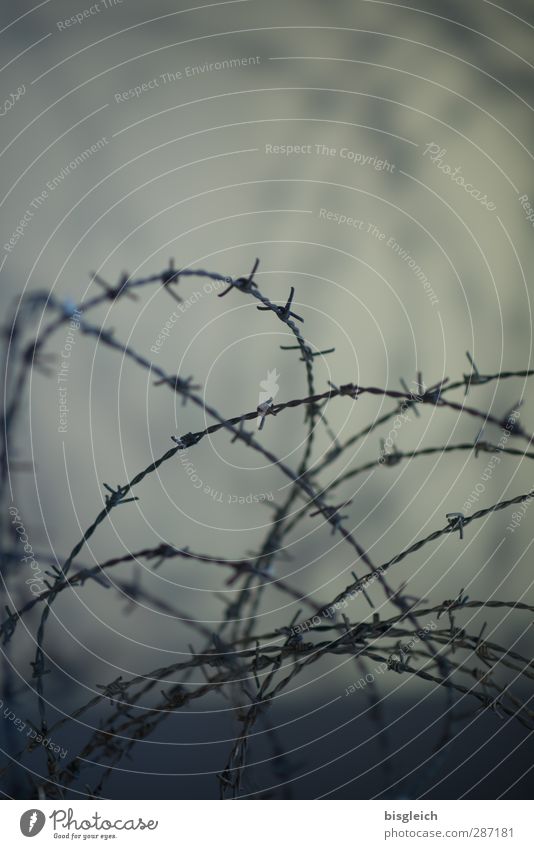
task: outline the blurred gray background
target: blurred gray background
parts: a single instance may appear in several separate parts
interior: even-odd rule
[[[351,381],[397,389],[421,372],[427,385],[469,373],[468,350],[482,373],[530,367],[532,228],[519,198],[534,200],[531,144],[533,4],[514,0],[506,9],[494,3],[288,2],[248,0],[198,5],[128,0],[87,5],[49,0],[33,9],[26,3],[2,9],[2,97],[11,104],[0,117],[2,218],[1,297],[6,320],[22,293],[50,289],[56,299],[82,303],[102,290],[89,277],[95,271],[114,286],[123,272],[137,278],[161,271],[173,257],[177,267],[203,268],[232,276],[247,274],[258,256],[257,284],[272,300],[283,302],[294,285],[296,310],[305,320],[303,331],[314,351],[335,346],[335,353],[315,360],[317,391]],[[16,440],[16,460],[33,462],[33,471],[14,471],[12,499],[22,515],[34,550],[62,561],[102,506],[103,483],[124,483],[172,445],[170,437],[203,428],[203,415],[132,364],[78,332],[71,347],[66,430],[60,433],[55,361],[50,378],[33,371]],[[236,291],[221,300],[196,277],[178,283],[184,311],[156,353],[156,338],[177,305],[159,285],[141,289],[137,300],[104,305],[92,318],[167,372],[194,377],[207,401],[227,417],[256,408],[267,373],[277,370],[279,401],[307,395],[303,362],[278,346],[293,343],[285,327]],[[231,559],[259,549],[273,509],[246,496],[286,497],[288,480],[222,432],[186,452],[203,487],[195,488],[179,456],[135,490],[140,501],[115,510],[78,559],[86,565],[163,541]],[[95,683],[143,672],[188,655],[189,628],[142,604],[130,616],[121,595],[90,584],[56,601],[47,636],[55,670],[46,683],[52,704],[66,712],[92,697]],[[340,500],[352,498],[347,524],[377,564],[444,523],[446,511],[461,510],[490,458],[466,453],[422,458],[359,476],[338,491]],[[409,592],[441,602],[465,587],[471,598],[527,599],[531,580],[531,516],[512,534],[506,533],[510,511],[469,527],[464,543],[449,535],[400,564],[392,584],[410,579]],[[288,540],[291,560],[275,559],[274,571],[326,603],[350,582],[353,553],[317,518],[306,518]],[[346,720],[321,709],[355,678],[354,664],[344,661],[318,669],[278,707],[281,721],[292,721],[289,737],[302,735],[312,769],[329,759],[317,738]],[[143,588],[215,628],[225,610],[212,591],[226,592],[228,572],[188,561],[169,561],[155,574],[138,566]],[[214,745],[181,752],[183,772],[208,773],[220,767],[234,729],[228,706],[213,698],[213,715],[190,709],[190,726],[162,732],[164,740],[206,740],[212,726]],[[468,416],[428,407],[397,430],[396,443],[400,450],[474,440],[480,425]],[[209,795],[216,790],[210,775],[148,786],[138,777],[151,768],[178,771],[174,757],[143,747],[132,777],[114,778],[114,795]],[[534,406],[523,380],[471,388],[468,402],[500,418],[522,399],[522,426],[534,429]],[[390,400],[365,396],[357,402],[336,398],[325,412],[341,442],[393,406]],[[260,438],[294,469],[302,456],[303,410],[298,408],[268,420]],[[533,488],[529,460],[503,456],[473,510]],[[301,795],[319,795],[356,776],[360,767],[350,760],[301,781]],[[262,631],[288,623],[299,607],[275,591],[267,592],[261,611]],[[323,479],[376,457],[388,427],[359,442]],[[495,635],[528,652],[527,618],[497,616]],[[386,701],[394,719],[428,689],[410,683]],[[12,658],[21,678],[27,677],[33,641],[25,636]],[[457,169],[493,208],[467,193],[440,165]],[[332,443],[324,425],[318,424],[314,456],[319,460]],[[67,331],[61,327],[46,349],[60,359]],[[370,616],[361,597],[351,607],[350,618]],[[27,209],[31,212],[21,238],[8,244]],[[33,335],[52,317],[40,310],[34,315]],[[27,587],[15,587],[12,603],[27,601]],[[368,779],[349,792],[365,794],[375,779]],[[374,589],[375,604],[388,615],[381,591]],[[489,425],[484,438],[497,442],[500,430]],[[127,579],[136,568],[126,564],[114,574]],[[406,739],[422,720],[407,718]],[[301,718],[316,706],[323,719]],[[339,752],[351,747],[340,735]],[[341,215],[362,224],[339,223]]]

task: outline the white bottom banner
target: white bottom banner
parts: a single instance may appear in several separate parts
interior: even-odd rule
[[[36,838],[35,846],[57,845],[67,841],[82,843],[107,841],[117,845],[169,846],[201,844],[208,847],[213,844],[222,849],[289,847],[304,841],[311,847],[316,845],[327,846],[347,833],[349,846],[362,846],[366,849],[386,845],[422,848],[431,842],[435,845],[473,847],[514,847],[529,849],[534,846],[529,802],[523,801],[365,801],[252,801],[232,804],[212,801],[105,800],[39,801],[33,806],[28,801],[4,801],[1,810],[3,846],[27,846],[28,839]]]

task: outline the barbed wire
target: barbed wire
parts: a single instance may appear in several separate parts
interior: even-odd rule
[[[533,376],[534,370],[508,370],[481,375],[468,353],[472,371],[456,381],[445,379],[427,389],[418,375],[418,392],[346,382],[318,392],[313,360],[335,349],[313,352],[300,327],[305,319],[294,310],[295,288],[281,305],[262,294],[256,279],[259,263],[257,258],[249,275],[233,278],[201,269],[175,269],[173,262],[161,273],[135,280],[124,274],[115,287],[94,274],[93,281],[102,291],[77,306],[37,292],[18,302],[6,340],[6,403],[2,418],[2,457],[0,472],[4,495],[13,493],[11,470],[15,458],[16,424],[23,412],[23,397],[32,369],[49,375],[46,344],[77,312],[81,333],[117,353],[202,412],[212,423],[197,431],[168,436],[174,443],[125,482],[115,486],[105,483],[104,504],[65,558],[45,570],[44,590],[16,609],[8,602],[0,627],[5,657],[23,619],[30,634],[33,610],[38,612],[30,689],[34,682],[41,735],[60,734],[71,725],[81,728],[85,714],[110,706],[82,747],[64,766],[47,750],[47,775],[32,781],[36,793],[52,798],[79,784],[81,773],[97,759],[103,770],[97,782],[84,790],[91,797],[100,798],[106,781],[138,742],[151,736],[164,720],[192,701],[219,694],[229,700],[240,727],[219,777],[221,797],[237,797],[242,793],[250,749],[260,723],[267,732],[276,775],[286,789],[291,781],[291,753],[284,752],[274,726],[267,720],[267,708],[311,665],[330,655],[353,659],[365,682],[368,708],[386,751],[389,744],[370,662],[384,665],[388,674],[413,677],[446,691],[448,710],[442,733],[442,743],[452,735],[452,709],[458,701],[473,700],[477,710],[490,710],[500,717],[510,717],[529,730],[534,728],[531,699],[511,692],[515,680],[534,680],[534,663],[517,651],[457,626],[455,618],[468,610],[505,609],[516,614],[534,612],[534,606],[521,601],[470,600],[460,591],[457,597],[425,606],[420,598],[406,595],[406,582],[396,589],[388,582],[393,567],[446,534],[463,534],[472,522],[534,499],[534,490],[497,502],[466,516],[459,512],[448,513],[446,524],[375,566],[367,549],[356,538],[340,512],[347,504],[329,503],[333,490],[363,472],[431,455],[480,452],[532,459],[534,452],[527,450],[533,438],[508,412],[499,416],[464,402],[480,385]],[[178,283],[193,276],[227,284],[220,297],[235,292],[258,301],[258,308],[285,324],[296,341],[283,349],[296,351],[304,365],[306,394],[227,417],[206,402],[192,376],[172,375],[122,341],[110,330],[89,321],[88,314],[108,301],[117,302],[150,285],[159,285],[176,301]],[[186,449],[193,449],[206,437],[225,433],[260,455],[291,483],[284,501],[275,505],[266,535],[255,554],[235,559],[191,551],[188,547],[163,543],[120,554],[90,566],[78,562],[84,548],[114,509],[137,500],[144,480]],[[103,589],[116,589],[131,613],[141,602],[182,622],[204,641],[200,650],[189,647],[187,660],[96,687],[102,692],[50,725],[44,681],[51,658],[45,646],[46,627],[57,596],[85,586],[87,581]],[[417,412],[424,407],[449,410],[497,427],[528,446],[521,448],[481,439],[401,451],[397,448],[338,474],[325,486],[320,475],[351,447],[408,408]],[[273,573],[272,560],[283,552],[286,539],[298,522],[310,515],[319,517],[353,550],[354,564],[365,564],[369,571],[353,580],[329,602],[316,600],[308,591]],[[200,618],[147,590],[138,575],[110,579],[110,569],[142,561],[154,572],[169,560],[193,561],[225,574],[226,585],[237,588],[218,597],[224,605],[219,627],[213,632]],[[264,444],[262,433],[245,430],[246,423],[292,413],[302,407],[306,432],[301,460],[294,469]],[[331,402],[355,401],[366,395],[394,401],[393,408],[341,443],[332,432],[324,411]],[[269,588],[308,608],[313,615],[305,621],[299,608],[289,623],[262,633],[258,630],[265,593]],[[343,603],[360,595],[374,608],[370,593],[376,583],[397,612],[388,618],[347,619]],[[7,536],[3,517],[1,558],[4,595],[8,598],[17,555]],[[23,344],[26,329],[38,308],[56,314],[35,339]],[[334,444],[323,457],[313,458],[315,433],[320,423]],[[6,777],[37,745],[31,742],[10,757],[0,774]],[[435,628],[403,657],[402,640],[413,641],[430,617],[435,617]],[[494,676],[505,668],[512,678],[502,686]],[[196,671],[206,679],[200,686],[188,679]],[[449,393],[464,390],[462,403],[449,398]],[[470,665],[475,657],[484,662],[485,672]],[[475,682],[466,687],[458,678],[467,675]],[[438,629],[436,622],[444,615],[449,624]],[[293,510],[298,498],[305,504]]]

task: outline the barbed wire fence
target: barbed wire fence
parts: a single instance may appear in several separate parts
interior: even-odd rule
[[[447,534],[462,539],[469,526],[502,511],[511,514],[515,506],[526,512],[534,491],[516,494],[466,515],[453,503],[441,526],[377,564],[347,523],[349,502],[340,503],[334,493],[345,482],[379,466],[393,466],[425,456],[457,453],[475,457],[482,453],[532,459],[532,435],[526,431],[513,410],[500,417],[473,405],[477,386],[533,376],[534,369],[481,374],[470,357],[470,373],[426,387],[420,373],[413,392],[405,383],[401,390],[340,382],[317,386],[314,361],[334,349],[314,352],[302,332],[303,317],[293,310],[294,287],[283,304],[274,303],[258,288],[258,259],[247,276],[232,278],[202,269],[174,268],[138,280],[123,276],[115,287],[94,276],[102,292],[76,306],[44,292],[22,297],[5,332],[6,350],[1,472],[2,488],[1,550],[3,606],[0,624],[5,705],[16,704],[20,692],[10,657],[20,629],[31,635],[34,655],[25,685],[34,695],[36,716],[30,740],[24,745],[14,722],[6,722],[8,747],[0,773],[6,794],[60,799],[75,791],[96,798],[105,797],[107,780],[140,741],[149,739],[170,716],[195,701],[222,694],[231,704],[239,729],[217,777],[222,799],[256,795],[249,780],[255,766],[248,763],[257,727],[264,729],[269,744],[276,794],[290,797],[298,768],[292,753],[284,750],[268,709],[311,666],[328,657],[353,659],[361,676],[353,688],[362,695],[386,759],[392,752],[376,682],[379,674],[388,687],[395,687],[396,676],[417,679],[447,696],[441,731],[434,753],[437,758],[451,740],[457,727],[484,710],[533,731],[532,696],[522,694],[534,678],[533,662],[514,648],[491,640],[492,627],[471,633],[463,620],[468,611],[508,611],[520,620],[519,632],[523,634],[534,605],[509,597],[470,599],[460,586],[455,598],[424,600],[411,594],[409,578],[395,584],[398,564]],[[14,525],[23,528],[14,504],[12,473],[16,462],[17,428],[24,413],[24,399],[31,373],[51,374],[47,343],[76,313],[81,333],[145,371],[160,385],[194,406],[211,424],[196,431],[169,435],[169,447],[121,485],[104,484],[103,505],[65,558],[46,568],[40,591],[21,604],[16,569],[21,560]],[[268,320],[282,322],[294,337],[294,346],[280,346],[302,361],[306,390],[302,397],[263,400],[256,408],[225,417],[205,400],[193,378],[169,373],[89,318],[99,306],[131,297],[147,286],[161,286],[176,300],[179,285],[192,276],[226,285],[218,296],[253,298]],[[255,554],[234,560],[165,543],[118,555],[91,566],[83,563],[85,547],[114,510],[142,497],[143,482],[164,465],[213,434],[230,437],[260,455],[290,483],[285,498],[272,504],[268,529]],[[143,603],[178,619],[201,641],[201,649],[190,647],[188,659],[138,675],[97,685],[99,693],[68,715],[51,722],[47,690],[53,675],[46,627],[56,599],[90,582],[105,591],[116,590],[134,606]],[[506,437],[495,444],[479,435],[473,440],[401,451],[384,441],[378,458],[335,475],[335,462],[361,440],[404,414],[426,407],[450,409],[483,425],[498,426]],[[283,557],[285,541],[296,526],[308,519],[328,524],[353,557],[352,581],[332,598],[318,598],[274,572],[273,563]],[[167,560],[194,560],[210,566],[234,592],[221,598],[222,623],[213,631],[194,610],[182,610],[171,600],[147,592],[135,574],[128,581],[107,578],[117,565],[143,563],[155,572]],[[391,409],[341,443],[326,418],[329,405],[355,402],[367,394],[391,401]],[[287,414],[302,407],[304,432],[302,458],[295,469],[269,449],[262,438],[270,418]],[[285,627],[265,628],[261,614],[267,588],[289,598],[296,611]],[[70,725],[83,726],[92,711],[99,711],[99,726],[91,729],[80,752],[61,757],[53,744]],[[333,446],[322,458],[314,455],[316,429],[325,427]],[[356,620],[348,617],[348,602],[358,597],[364,599],[368,616]],[[46,755],[46,772],[25,766],[29,754],[41,747]],[[51,316],[35,339],[27,339],[38,310]],[[376,593],[382,594],[394,612],[383,619],[375,608]],[[99,779],[88,784],[85,775],[98,762]],[[31,553],[39,562],[50,562],[50,552]],[[189,681],[196,671],[203,683]],[[334,473],[327,484],[325,472]]]

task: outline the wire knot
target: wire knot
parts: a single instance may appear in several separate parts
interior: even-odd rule
[[[446,513],[446,517],[452,530],[458,530],[460,540],[463,540],[464,537],[463,530],[465,520],[465,516],[459,512]]]

